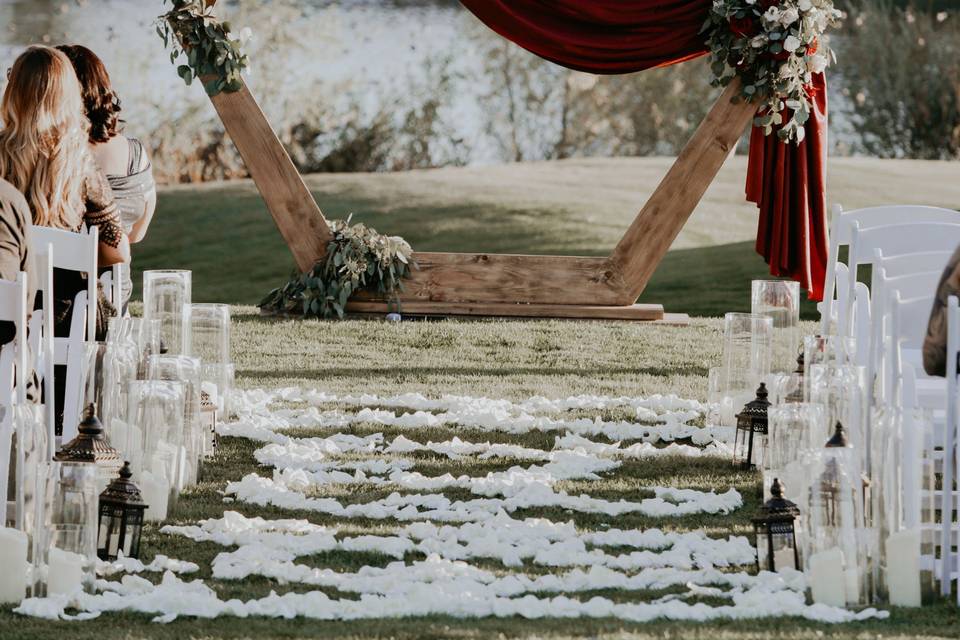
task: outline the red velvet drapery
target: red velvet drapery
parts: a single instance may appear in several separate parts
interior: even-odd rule
[[[536,54],[565,67],[598,74],[628,73],[685,61],[707,53],[701,29],[710,11],[711,0],[461,0],[462,4],[495,32]],[[821,299],[827,254],[827,231],[825,193],[826,142],[826,93],[822,73],[815,78],[816,108],[806,126],[806,139],[801,144],[785,143],[754,128],[752,133],[746,195],[760,210],[756,248],[770,266],[771,273],[797,279],[809,292],[811,299]]]

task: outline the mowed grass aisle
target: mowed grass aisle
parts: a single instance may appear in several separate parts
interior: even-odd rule
[[[233,350],[240,387],[310,386],[337,393],[373,392],[383,396],[410,391],[435,397],[447,393],[522,400],[536,394],[554,398],[577,394],[644,395],[670,393],[705,400],[707,367],[718,361],[721,346],[718,321],[696,321],[691,327],[569,322],[329,322],[264,319],[251,307],[234,308]],[[570,637],[815,638],[824,634],[841,637],[960,637],[960,617],[955,606],[946,603],[919,610],[894,610],[890,620],[835,626],[816,624],[797,619],[697,624],[661,621],[641,626],[611,619],[460,619],[445,617],[338,622],[223,617],[215,620],[180,619],[165,625],[150,622],[152,615],[110,614],[94,621],[53,623],[15,616],[8,608],[0,610],[0,639],[19,640],[61,637],[79,640],[124,640],[128,638],[415,638]],[[584,493],[612,500],[639,500],[650,495],[646,488],[657,485],[723,491],[734,486],[743,496],[746,505],[728,516],[696,515],[678,518],[654,518],[633,514],[615,518],[549,509],[525,509],[513,517],[545,517],[558,521],[574,521],[581,530],[658,527],[674,531],[703,530],[713,537],[747,533],[758,502],[759,476],[734,471],[727,460],[661,458],[629,461],[597,482],[566,482],[556,487],[572,494]],[[390,534],[399,524],[392,520],[339,519],[312,512],[257,507],[239,502],[223,503],[221,494],[226,482],[252,472],[271,475],[271,469],[257,466],[251,454],[258,444],[248,440],[226,438],[215,462],[207,466],[202,484],[184,496],[169,521],[189,525],[201,518],[220,517],[226,508],[267,518],[300,518],[340,528],[341,534]],[[147,529],[143,554],[147,561],[158,553],[199,563],[201,572],[183,577],[204,579],[224,598],[261,598],[270,592],[309,591],[306,585],[285,585],[258,576],[239,581],[211,580],[210,564],[216,554],[229,548],[163,534],[153,525]],[[436,428],[416,432],[417,441],[444,441],[456,436],[473,442],[504,442],[551,449],[554,433],[533,433],[521,435],[466,429]],[[461,473],[479,475],[530,462],[510,459],[454,461],[431,453],[406,454],[423,474]],[[393,559],[377,553],[336,551],[297,559],[299,564],[352,572],[365,565],[384,566]],[[382,498],[393,489],[351,485],[335,485],[318,490],[347,504]],[[579,600],[601,595],[618,602],[649,601],[683,588],[663,591],[595,591],[570,594]],[[338,431],[362,435],[381,432],[389,442],[400,430],[362,423],[350,429],[295,432],[297,436],[326,435]],[[499,562],[479,560],[471,563],[493,571],[508,572]],[[527,561],[521,571],[535,575],[552,570]],[[620,410],[599,414],[605,419],[630,419]],[[330,597],[354,598],[358,595],[329,590]],[[422,554],[409,553],[404,561],[423,559]],[[157,581],[160,574],[141,574]]]

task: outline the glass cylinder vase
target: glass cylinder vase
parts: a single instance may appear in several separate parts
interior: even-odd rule
[[[190,320],[189,315],[192,292],[192,272],[185,270],[149,270],[143,272],[144,320],[147,324],[153,320],[160,320],[160,352],[173,355],[187,355],[191,352],[190,339]]]
[[[771,317],[773,325],[771,352],[771,371],[784,373],[792,371],[795,365],[797,351],[800,346],[799,315],[800,309],[800,290],[798,282],[783,280],[753,280],[751,290],[751,313],[755,315],[765,315]]]

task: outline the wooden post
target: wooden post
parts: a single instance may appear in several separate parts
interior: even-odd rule
[[[210,98],[233,142],[236,146],[280,232],[290,249],[301,272],[309,271],[326,252],[326,246],[332,237],[328,224],[289,156],[253,96],[245,85],[238,91],[230,93],[222,92]]]
[[[627,285],[628,304],[633,302],[643,291],[657,267],[745,130],[752,121],[758,107],[756,103],[732,100],[740,94],[741,84],[739,79],[733,79],[679,155],[677,159],[611,254],[611,261]]]

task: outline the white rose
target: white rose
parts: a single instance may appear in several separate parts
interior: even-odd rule
[[[752,48],[762,48],[767,44],[768,40],[766,36],[762,35],[758,35],[753,38],[750,43]]]
[[[780,17],[780,9],[775,6],[770,6],[764,15],[763,18],[769,22],[777,22]]]
[[[784,40],[783,45],[783,49],[791,53],[795,52],[801,46],[801,42],[796,36],[790,35]]]
[[[808,70],[813,73],[821,73],[827,68],[829,61],[826,55],[818,54],[808,58]]]
[[[800,0],[798,4],[800,11],[806,12],[811,10],[813,6],[811,0]]]
[[[788,26],[796,22],[799,18],[799,13],[797,9],[791,7],[781,12],[779,20],[780,24],[784,26]]]

